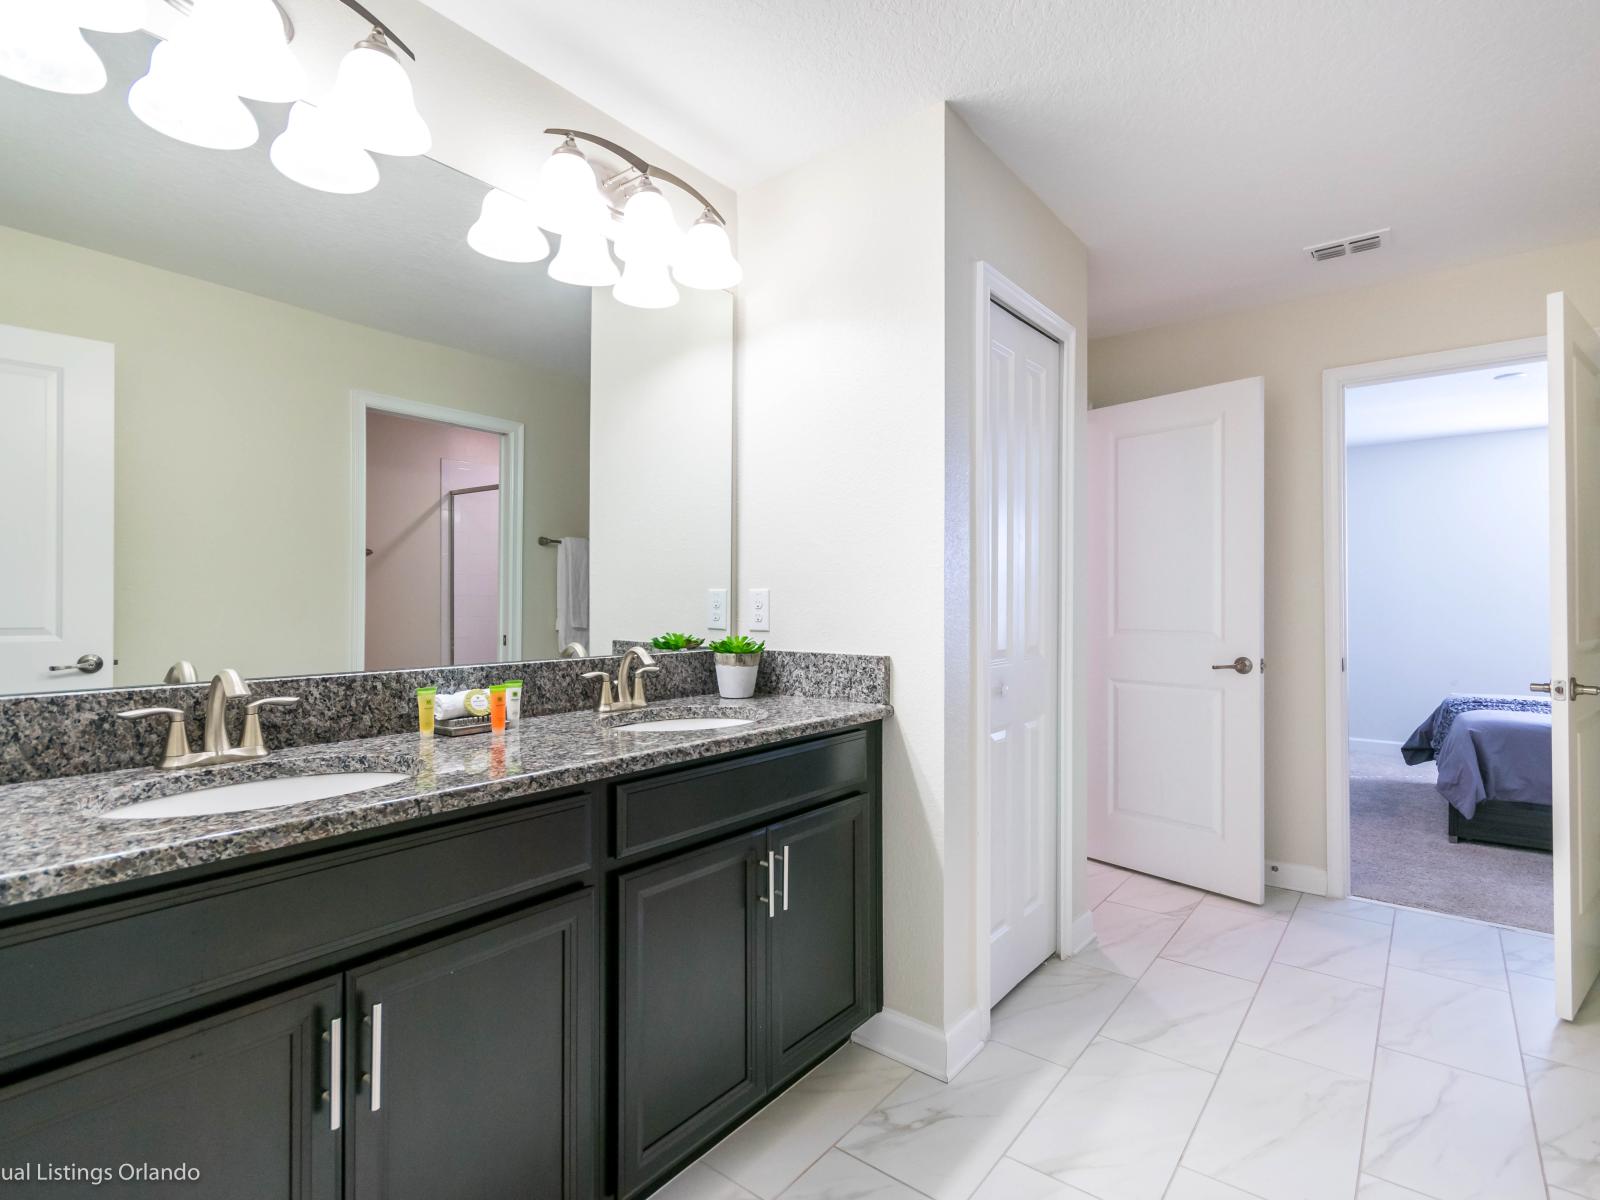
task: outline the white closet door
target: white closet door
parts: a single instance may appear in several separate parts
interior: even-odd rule
[[[1557,1010],[1560,1017],[1573,1020],[1600,971],[1600,468],[1600,342],[1591,323],[1559,292],[1548,297],[1548,361],[1551,511],[1551,579],[1554,914]]]
[[[114,349],[111,344],[0,325],[0,479],[5,481],[6,501],[0,505],[0,692],[60,691],[112,686],[113,589]]]
[[[989,705],[988,754],[990,810],[991,1002],[997,1002],[1057,949],[1059,757],[1057,676],[1059,669],[1059,448],[1061,345],[997,305],[991,305],[987,411],[984,415],[989,471],[989,621],[985,643]]]
[[[1263,699],[1264,585],[1263,381],[1250,379],[1090,411],[1088,425],[1088,620],[1089,854],[1093,858],[1259,904],[1264,898]]]

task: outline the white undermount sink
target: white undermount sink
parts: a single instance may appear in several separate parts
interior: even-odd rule
[[[752,724],[753,719],[729,717],[686,717],[642,721],[616,726],[617,730],[623,732],[665,732],[727,729]]]
[[[134,820],[202,816],[270,809],[340,796],[381,787],[408,779],[406,774],[389,771],[350,771],[264,779],[223,785],[139,801],[99,814],[105,820]]]

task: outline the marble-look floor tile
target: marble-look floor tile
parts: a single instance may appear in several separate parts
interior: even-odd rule
[[[1136,978],[1153,962],[1182,923],[1180,918],[1119,904],[1114,900],[1106,900],[1093,911],[1095,941],[1074,957],[1072,961]]]
[[[1001,1159],[973,1196],[972,1200],[1097,1200],[1088,1194],[1028,1167],[1014,1159],[1008,1157]]]
[[[1508,929],[1500,929],[1499,934],[1505,959],[1506,969],[1510,972],[1526,974],[1554,980],[1553,938],[1547,935]]]
[[[1422,1194],[1370,1175],[1362,1175],[1358,1188],[1356,1200],[1432,1200]]]
[[[1188,917],[1163,950],[1163,957],[1255,982],[1261,979],[1286,929],[1286,920],[1264,910],[1235,905],[1210,907],[1203,904]]]
[[[1210,1073],[1103,1038],[1089,1047],[1016,1140],[1008,1153],[1023,1163],[1104,1200],[1156,1200],[1161,1197],[1215,1080]]]
[[[1182,1161],[1185,1166],[1267,1200],[1348,1200],[1356,1186],[1368,1085],[1366,1081],[1240,1044],[1236,1046],[1220,1076]]]
[[[707,1164],[764,1200],[773,1200],[911,1073],[910,1069],[852,1042],[844,1046],[712,1149],[704,1158]]]
[[[1389,949],[1390,927],[1378,923],[1307,909],[1302,905],[1292,917],[1275,954],[1276,961],[1362,983],[1381,986],[1385,979]]]
[[[1522,1064],[1510,998],[1506,992],[1391,965],[1385,995],[1378,1044],[1394,1050],[1519,1084],[1523,1082]]]
[[[1370,921],[1378,924],[1393,925],[1396,909],[1389,905],[1357,898],[1332,898],[1307,894],[1301,897],[1298,911],[1316,912]]]
[[[691,1165],[672,1179],[653,1195],[653,1200],[758,1200],[750,1192],[700,1162]]]
[[[1238,1042],[1363,1079],[1370,1076],[1383,996],[1383,989],[1279,963],[1270,966],[1239,1035]]]
[[[1600,988],[1592,992],[1573,1022],[1563,1021],[1555,1015],[1555,986],[1553,981],[1514,973],[1509,977],[1513,1004],[1521,1047],[1525,1054],[1582,1068],[1600,1075]]]
[[[1133,874],[1111,895],[1116,903],[1171,915],[1179,915],[1187,913],[1202,901],[1206,895],[1204,891],[1170,881],[1149,876]]]
[[[1124,869],[1092,860],[1088,860],[1087,879],[1087,904],[1090,909],[1094,909],[1120,887],[1132,874]]]
[[[840,1148],[937,1200],[967,1200],[1062,1076],[1062,1068],[1002,1044],[991,1042],[948,1084],[914,1073],[839,1141]]]
[[[782,1194],[782,1200],[926,1200],[919,1193],[847,1154],[835,1149],[827,1152]]]
[[[1219,1071],[1254,995],[1256,987],[1250,982],[1162,958],[1155,961],[1101,1030],[1102,1036],[1212,1072]]]
[[[1393,965],[1501,990],[1506,990],[1505,969],[1498,928],[1412,910],[1400,910],[1396,916],[1390,960]]]
[[[1526,1063],[1527,1084],[1532,1102],[1536,1134],[1548,1184],[1593,1200],[1600,1200],[1600,1076],[1578,1068],[1528,1056]]]
[[[1544,1186],[1526,1092],[1523,1087],[1380,1048],[1374,1077],[1363,1164],[1365,1172],[1441,1200],[1544,1200]]]
[[[1207,894],[1200,906],[1204,908],[1216,908],[1235,909],[1267,917],[1274,917],[1286,920],[1295,910],[1303,893],[1293,890],[1268,886],[1265,890],[1264,902],[1259,905],[1225,896]]]
[[[1229,1185],[1202,1175],[1187,1168],[1180,1167],[1175,1174],[1164,1200],[1258,1200],[1249,1194]]]
[[[1133,987],[1135,981],[1130,977],[1083,964],[1079,959],[1063,960],[1053,959],[1045,963],[1002,1000],[992,1013],[990,1039],[1014,1047],[1063,1066],[1070,1066]]]

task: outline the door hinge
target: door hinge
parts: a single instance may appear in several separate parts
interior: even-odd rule
[[[503,633],[502,638],[502,646],[504,647],[508,646],[508,635]]]

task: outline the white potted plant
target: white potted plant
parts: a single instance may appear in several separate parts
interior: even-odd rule
[[[726,699],[742,699],[754,696],[764,642],[756,642],[743,635],[735,635],[712,642],[708,648],[713,652],[720,696]]]

